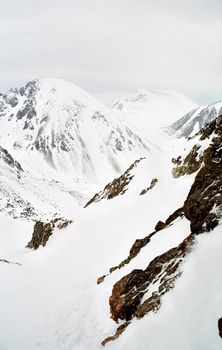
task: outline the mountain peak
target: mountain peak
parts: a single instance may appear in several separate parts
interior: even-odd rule
[[[129,96],[114,103],[113,108],[119,110],[125,114],[131,117],[131,121],[138,123],[138,118],[145,129],[145,130],[149,131],[151,126],[160,127],[166,126],[196,107],[197,107],[196,103],[187,97],[177,92],[168,90],[153,90],[139,89]]]
[[[59,79],[46,78],[30,81],[23,88],[11,90],[0,98],[0,125],[7,131],[1,136],[0,143],[21,161],[32,165],[37,156],[39,164],[39,156],[44,159],[41,169],[47,164],[47,172],[49,166],[57,172],[69,172],[79,176],[94,177],[99,174],[111,172],[113,175],[117,173],[131,161],[140,156],[145,156],[151,147],[146,146],[139,135],[122,114],[103,105],[86,92],[74,84]],[[28,161],[31,156],[32,162]]]

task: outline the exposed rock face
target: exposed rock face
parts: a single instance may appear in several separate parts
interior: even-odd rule
[[[186,157],[182,160],[181,155],[176,159],[171,159],[176,166],[173,169],[172,173],[175,178],[187,174],[191,174],[199,170],[184,205],[184,211],[185,215],[191,222],[191,233],[200,233],[214,228],[217,224],[222,211],[222,117],[221,115],[204,128],[200,130],[196,137],[199,137],[200,144],[194,145],[192,149]],[[211,144],[204,150],[200,150],[202,141],[207,139],[211,139]]]
[[[55,228],[56,227],[60,229],[64,229],[67,225],[71,223],[71,221],[66,220],[57,218],[47,223],[41,222],[42,221],[37,221],[34,226],[34,229],[31,241],[27,244],[27,248],[35,249],[35,250],[39,248],[40,245],[45,246],[51,235],[52,235]]]
[[[8,151],[0,146],[0,158],[2,158],[4,162],[16,172],[18,177],[20,177],[23,170],[20,164],[12,157]]]
[[[98,202],[103,199],[110,199],[119,195],[120,195],[124,194],[127,190],[128,188],[127,187],[130,182],[134,176],[135,175],[131,174],[132,169],[136,167],[140,161],[145,158],[140,158],[133,163],[121,176],[113,180],[111,183],[107,184],[103,190],[95,195],[95,196],[86,203],[85,208],[94,202]]]
[[[200,141],[210,138],[211,142],[209,146],[198,155],[199,159],[197,161],[197,152],[199,148],[195,146],[184,160],[183,164],[180,156],[174,163],[180,167],[184,166],[183,170],[179,176],[199,170],[196,176],[183,206],[172,214],[165,222],[159,221],[155,227],[155,231],[143,239],[136,240],[131,249],[128,257],[117,266],[110,269],[111,272],[118,268],[120,268],[131,261],[150,240],[155,233],[163,229],[168,225],[172,224],[175,219],[184,215],[190,221],[191,231],[190,235],[179,245],[156,257],[151,261],[145,270],[135,269],[115,283],[109,300],[111,316],[116,322],[122,320],[129,323],[134,317],[140,318],[152,311],[157,311],[161,305],[161,296],[170,290],[174,285],[175,280],[182,274],[180,267],[186,255],[190,252],[195,241],[195,235],[209,231],[216,227],[222,217],[222,117],[219,117],[205,128],[199,132]],[[222,317],[218,322],[219,335],[222,337]],[[104,344],[111,340],[115,339],[118,333],[118,329],[113,337],[109,337],[102,343]],[[106,276],[102,276],[98,282],[102,282]]]
[[[139,254],[140,250],[144,247],[150,242],[152,237],[158,232],[173,223],[173,221],[177,219],[179,217],[183,217],[183,208],[179,208],[179,209],[169,216],[165,222],[159,221],[155,227],[155,231],[154,231],[147,236],[141,239],[137,239],[132,246],[129,253],[128,257],[125,259],[118,265],[110,268],[109,273],[109,274],[99,277],[97,281],[97,285],[103,282],[106,276],[107,276],[116,270],[121,268],[128,263]]]
[[[172,173],[175,178],[177,178],[186,174],[190,175],[191,174],[197,171],[200,167],[202,163],[202,156],[198,154],[198,149],[199,151],[200,145],[196,143],[188,155],[182,160],[180,156],[176,159],[173,158],[172,161],[176,166],[173,168]]]
[[[0,107],[0,118],[8,116],[8,106],[13,108],[11,111],[13,113],[9,115],[8,120],[10,121],[13,117],[18,120],[25,119],[27,127],[34,128],[29,122],[32,118],[36,116],[35,106],[36,102],[34,96],[38,89],[37,85],[37,81],[31,81],[26,84],[24,88],[18,89],[10,89],[7,93],[3,95]],[[14,111],[14,106],[15,108],[17,106],[19,101],[23,101],[21,109],[18,110],[16,114]]]
[[[105,346],[107,343],[116,339],[124,332],[129,324],[129,322],[124,322],[123,324],[118,327],[114,335],[112,336],[110,336],[105,339],[101,342],[101,345]]]
[[[160,297],[173,287],[175,279],[180,275],[179,266],[185,255],[189,252],[194,240],[194,236],[190,235],[177,247],[169,250],[163,254],[153,259],[145,270],[134,270],[115,284],[113,288],[112,294],[109,300],[112,318],[116,321],[119,319],[128,321],[134,316],[139,318],[144,316],[148,312],[157,310],[160,305]],[[148,296],[145,301],[141,302],[145,294]],[[152,285],[152,294],[149,296],[149,289]]]
[[[145,194],[150,190],[157,184],[158,180],[159,179],[156,178],[152,179],[150,186],[146,188],[141,191],[140,195],[144,195]]]
[[[159,231],[165,228],[165,223],[160,220],[159,220],[156,225],[155,228],[156,231]]]
[[[48,223],[44,223],[40,221],[37,221],[34,226],[34,229],[31,241],[27,244],[27,248],[36,249],[38,249],[40,245],[45,246],[50,236],[52,235],[54,227],[54,222],[52,221]]]
[[[197,135],[199,135],[201,141],[207,139],[212,135],[215,134],[215,136],[221,134],[221,123],[222,115],[221,115],[209,124],[206,125],[205,128],[201,129]]]
[[[101,344],[104,345],[109,342],[118,338],[130,323],[130,320],[134,317],[141,318],[148,313],[157,311],[161,305],[161,296],[174,287],[175,280],[181,275],[181,271],[179,269],[180,265],[183,261],[183,259],[190,251],[195,239],[195,236],[191,234],[177,247],[169,250],[163,254],[153,259],[145,270],[136,269],[124,277],[114,285],[109,301],[110,306],[111,316],[117,323],[120,320],[126,320],[122,325],[118,327],[114,335],[106,338]],[[149,293],[149,289],[153,290]]]
[[[184,213],[185,215],[191,223],[191,233],[199,233],[213,229],[218,223],[218,221],[222,214],[222,117],[219,117],[214,123],[205,129],[201,134],[205,136],[209,130],[215,133],[215,137],[213,137],[211,145],[203,152],[203,165],[197,175],[184,204]]]

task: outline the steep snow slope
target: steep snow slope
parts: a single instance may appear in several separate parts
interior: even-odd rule
[[[216,102],[206,106],[202,106],[191,111],[181,118],[168,127],[166,129],[167,133],[171,135],[175,135],[178,137],[187,137],[185,138],[192,137],[196,133],[208,123],[209,123],[218,117],[218,116],[222,114],[222,102]]]
[[[110,346],[111,349],[124,349],[127,345],[127,349],[131,350],[135,349],[142,350],[150,348],[154,350],[171,349],[181,349],[185,350],[204,349],[212,349],[217,350],[221,349],[221,344],[222,340],[219,336],[218,321],[221,317],[221,310],[222,302],[220,292],[222,285],[222,279],[215,270],[215,266],[220,266],[222,259],[219,247],[222,243],[221,230],[221,225],[211,233],[207,235],[197,237],[195,246],[183,266],[183,273],[181,277],[177,282],[174,290],[164,296],[162,302],[163,306],[157,313],[153,313],[146,317],[132,324],[122,336],[118,339],[116,343]]]
[[[169,145],[172,145],[172,138],[168,137],[166,133],[161,129],[166,126],[167,126],[174,121],[177,120],[186,113],[197,106],[192,100],[176,92],[172,91],[144,90],[145,89],[140,89],[130,96],[124,99],[117,101],[113,106],[114,110],[119,110],[124,114],[131,126],[137,130],[142,135],[143,139],[147,139],[156,144],[158,139],[158,143],[160,150],[168,149]]]
[[[31,228],[29,223],[18,221],[16,227],[13,220],[1,216],[2,227],[1,234],[0,258],[13,262],[19,262],[22,266],[1,262],[0,277],[3,282],[0,293],[1,307],[1,323],[0,344],[2,348],[19,350],[38,349],[50,350],[54,349],[93,350],[100,349],[102,340],[115,333],[118,326],[110,317],[109,298],[112,294],[113,286],[133,270],[136,274],[169,249],[176,248],[190,233],[191,218],[187,219],[187,214],[175,217],[168,225],[162,225],[170,215],[183,205],[193,184],[197,181],[199,172],[214,166],[211,186],[206,186],[206,190],[215,184],[216,169],[221,169],[221,155],[220,144],[216,149],[208,147],[221,133],[220,124],[215,122],[211,129],[206,129],[203,134],[189,141],[181,139],[175,148],[152,159],[143,159],[130,169],[121,180],[120,185],[126,176],[129,181],[124,189],[117,183],[115,194],[110,200],[103,199],[90,205],[82,211],[72,224],[62,231],[57,230],[49,240],[47,246],[36,251],[25,251],[24,246],[31,237]],[[174,289],[169,288],[161,298],[161,304],[156,313],[150,313],[140,320],[133,316],[124,333],[117,339],[106,344],[107,348],[120,350],[127,349],[151,350],[173,349],[188,350],[213,348],[215,350],[221,349],[221,340],[218,335],[217,322],[221,316],[222,302],[221,298],[222,278],[216,267],[221,266],[221,219],[220,204],[221,188],[218,183],[218,196],[214,188],[210,196],[203,192],[203,200],[215,205],[212,209],[206,205],[208,215],[213,219],[216,212],[220,224],[210,232],[197,236],[193,232],[194,242],[186,256],[181,257],[176,267],[173,261],[158,262],[154,270],[158,272],[159,267],[178,273]],[[152,237],[129,263],[109,274],[109,268],[117,265],[126,258],[135,240],[141,239],[151,233],[159,220],[163,220],[160,230],[156,230]],[[133,285],[133,278],[128,284],[136,293],[143,276],[137,280],[138,285]],[[154,280],[144,298],[156,291],[156,284]],[[108,274],[100,284],[96,283],[97,277]],[[5,235],[5,229],[10,230],[11,235]],[[157,179],[155,185],[151,186],[152,179]],[[199,148],[192,152],[196,144],[200,144]],[[187,153],[191,162],[186,163]],[[196,193],[195,186],[190,194]],[[120,320],[119,326],[123,325],[124,320]],[[121,300],[125,301],[126,293]],[[157,283],[161,278],[157,275]],[[140,193],[146,188],[145,194]],[[17,239],[21,233],[21,240]],[[209,176],[203,178],[209,180]]]
[[[105,284],[95,285],[98,274],[110,267],[115,258],[122,259],[124,245],[135,239],[134,227],[130,229],[131,220],[127,225],[114,213],[117,221],[113,228],[106,226],[111,222],[98,213],[98,208],[88,216],[89,224],[83,224],[84,217],[80,218],[77,225],[66,229],[66,232],[55,234],[48,246],[36,252],[24,252],[24,246],[30,238],[31,224],[16,221],[14,224],[10,219],[1,217],[2,229],[11,229],[11,235],[4,235],[1,229],[1,258],[6,258],[12,262],[20,262],[22,266],[0,262],[1,266],[0,272],[2,283],[1,294],[1,323],[0,344],[2,349],[9,350],[15,348],[19,350],[38,349],[50,350],[59,349],[84,350],[88,349],[97,350],[102,348],[100,342],[109,335],[114,333],[116,327],[109,315],[108,299],[118,276],[113,276]],[[221,340],[218,335],[217,322],[221,316],[221,296],[222,280],[215,266],[221,266],[221,227],[217,227],[211,234],[198,237],[192,253],[182,267],[184,271],[175,288],[163,297],[162,306],[160,310],[132,323],[118,339],[106,345],[107,349],[133,349],[144,350],[150,347],[154,350],[162,350],[163,348],[188,350],[213,348],[214,350],[221,349]],[[179,222],[175,226],[160,234],[141,258],[137,260],[136,266],[144,266],[150,253],[150,258],[173,246],[185,237],[189,228],[187,222]],[[136,229],[148,229],[144,223]],[[78,228],[78,236],[74,231]],[[83,254],[83,241],[85,249]]]
[[[8,152],[8,151],[0,147],[0,211],[7,213],[15,218],[21,217],[32,220],[48,220],[54,217],[68,217],[78,212],[80,205],[81,207],[98,186],[91,184],[89,185],[86,181],[78,179],[64,182],[60,182],[55,180],[50,180],[24,170],[21,166]]]
[[[130,96],[124,99],[117,101],[113,106],[114,109],[118,109],[131,118],[133,123],[138,126],[140,123],[143,129],[150,132],[150,129],[158,128],[169,125],[169,124],[178,119],[197,105],[194,102],[188,98],[176,92],[172,91],[144,90],[142,89],[137,91]]]
[[[133,241],[138,237],[143,236],[144,232],[150,232],[159,216],[167,216],[172,208],[176,208],[177,204],[172,201],[171,206],[163,205],[160,214],[155,206],[149,214],[147,198],[139,197],[137,192],[133,201],[123,197],[118,200],[107,202],[105,206],[102,202],[83,211],[75,221],[75,223],[63,231],[54,233],[46,247],[35,252],[27,252],[24,248],[31,236],[31,227],[25,224],[13,228],[12,223],[4,225],[5,219],[1,217],[2,226],[11,231],[11,241],[8,245],[14,245],[14,235],[18,236],[18,230],[22,233],[26,232],[26,238],[19,242],[16,253],[7,247],[7,251],[2,250],[5,244],[1,245],[0,258],[18,262],[23,266],[2,264],[0,272],[4,287],[1,291],[1,298],[3,305],[1,316],[2,331],[0,335],[0,344],[7,349],[15,347],[19,350],[34,349],[38,348],[47,350],[56,349],[99,349],[101,340],[115,331],[115,324],[110,319],[109,312],[108,299],[112,289],[113,281],[106,285],[97,286],[96,281],[99,276],[107,271],[109,267],[121,260],[127,253]],[[1,241],[8,240],[8,234],[5,239],[1,230]],[[185,228],[184,233],[187,233],[188,226],[184,222]]]
[[[30,82],[20,89],[12,89],[4,95],[0,96],[0,143],[5,148],[26,168],[55,177],[67,173],[71,174],[76,177],[92,178],[106,176],[112,176],[122,171],[125,166],[135,159],[135,157],[157,151],[158,147],[154,144],[147,145],[129,124],[121,113],[104,106],[87,93],[73,84],[60,80],[47,78]]]

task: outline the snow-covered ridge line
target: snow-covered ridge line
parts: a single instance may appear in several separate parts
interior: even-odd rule
[[[167,133],[171,135],[175,135],[178,137],[186,137],[186,138],[194,136],[195,134],[207,124],[211,122],[219,116],[222,115],[222,101],[218,101],[210,104],[206,106],[204,106],[194,109],[175,122],[165,129]]]
[[[177,120],[186,113],[193,109],[197,106],[195,102],[179,93],[172,91],[164,91],[139,89],[141,90],[138,90],[130,96],[115,102],[112,108],[119,110],[124,114],[131,117],[132,121],[135,125],[141,122],[145,130],[148,131],[153,128],[157,128],[166,126],[173,122]]]
[[[143,140],[137,130],[130,125],[122,113],[113,110],[103,105],[89,94],[73,84],[60,80],[47,78],[30,82],[20,89],[12,89],[6,94],[0,96],[0,126],[4,133],[0,133],[0,143],[22,163],[24,168],[42,173],[53,178],[59,177],[58,172],[63,173],[66,177],[68,172],[72,172],[73,176],[92,179],[118,173],[133,160],[139,156],[158,151],[158,145],[147,143]]]

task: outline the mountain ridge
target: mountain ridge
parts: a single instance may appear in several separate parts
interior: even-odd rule
[[[191,111],[165,129],[167,133],[171,135],[175,135],[178,137],[186,137],[186,138],[194,136],[197,132],[207,124],[212,122],[215,119],[222,114],[222,101],[218,101],[208,105],[199,107]]]
[[[105,162],[110,171],[115,172],[127,158],[133,160],[133,153],[147,153],[152,146],[147,146],[122,116],[106,108],[87,93],[71,83],[54,79],[44,79],[27,83],[24,88],[11,90],[9,94],[1,96],[0,107],[0,122],[5,131],[5,135],[0,134],[0,143],[19,159],[22,150],[35,157],[36,153],[45,159],[48,165],[47,172],[49,167],[63,171],[71,170],[82,175],[94,176],[105,169],[98,164]]]

